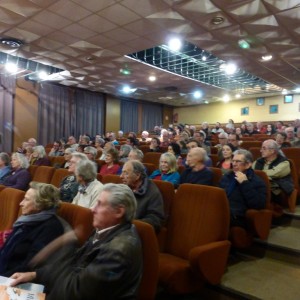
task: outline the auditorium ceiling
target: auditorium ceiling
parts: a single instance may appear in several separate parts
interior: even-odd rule
[[[13,56],[51,66],[61,72],[49,76],[53,82],[72,87],[76,87],[109,94],[147,100],[175,106],[181,106],[218,101],[227,93],[232,100],[238,92],[242,98],[264,97],[281,93],[284,89],[288,93],[295,93],[300,84],[300,2],[296,0],[117,0],[0,0],[0,39],[12,38],[22,42],[21,47],[11,49],[6,43],[0,44],[0,51]],[[174,37],[181,38],[190,53],[194,48],[199,55],[191,59],[198,65],[201,75],[193,74],[194,67],[185,70],[187,54],[172,54],[179,61],[173,69],[161,70],[161,64],[148,64],[156,59],[154,54],[161,54],[169,39]],[[241,78],[235,78],[231,75],[220,75],[222,64],[235,63],[239,73],[255,80],[251,83]],[[201,51],[206,54],[208,63],[213,61],[215,67],[208,76],[201,55]],[[202,96],[197,100],[193,97],[193,91],[200,91]],[[123,90],[124,85],[129,85],[129,94],[124,95]],[[17,76],[25,76],[26,72],[18,69]],[[265,61],[261,58],[269,55],[273,56],[271,60]],[[171,61],[168,57],[162,57],[162,62]],[[155,76],[156,81],[150,81],[149,76]],[[214,73],[220,79],[213,79]],[[243,48],[245,41],[249,47]]]

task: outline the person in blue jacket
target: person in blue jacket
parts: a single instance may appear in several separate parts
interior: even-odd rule
[[[149,177],[150,179],[154,179],[166,181],[170,182],[176,187],[179,185],[180,181],[180,175],[177,171],[177,161],[175,155],[171,153],[167,152],[162,154],[160,158],[159,169],[155,170]]]

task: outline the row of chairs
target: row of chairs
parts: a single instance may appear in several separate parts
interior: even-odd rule
[[[158,282],[170,292],[177,293],[185,293],[197,291],[205,283],[218,284],[225,270],[230,247],[228,239],[229,221],[229,208],[225,192],[220,188],[186,184],[180,187],[173,198],[168,222],[160,238],[161,251],[159,252],[157,239],[151,226],[142,222],[134,221],[142,241],[144,261],[144,269],[138,299],[154,299]],[[68,221],[74,229],[81,227],[81,231],[75,230],[81,244],[92,233],[92,216],[89,209],[67,203],[62,203],[58,211],[59,215]],[[18,197],[17,202],[21,202],[25,192],[7,188],[0,192],[0,214],[7,215],[12,215],[10,223],[3,229],[10,229],[18,214],[17,208],[13,216],[13,207],[6,207],[2,204],[10,202],[12,198]]]

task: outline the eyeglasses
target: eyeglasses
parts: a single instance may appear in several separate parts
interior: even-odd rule
[[[238,160],[232,160],[232,163],[238,163],[236,164],[246,163],[244,161]]]

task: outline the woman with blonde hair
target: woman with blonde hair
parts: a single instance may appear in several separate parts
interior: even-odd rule
[[[176,188],[179,184],[180,180],[180,175],[177,171],[177,161],[175,155],[169,152],[168,152],[161,154],[159,165],[159,169],[155,170],[149,177],[151,179],[161,180],[171,182]]]

